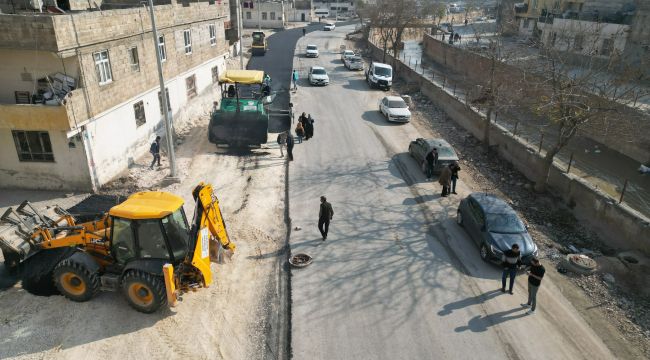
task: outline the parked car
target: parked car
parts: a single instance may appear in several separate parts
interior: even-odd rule
[[[390,65],[381,63],[374,62],[370,64],[370,65],[366,73],[366,80],[371,88],[374,87],[383,88],[381,89],[389,90],[392,85],[392,68]]]
[[[457,224],[463,227],[479,248],[479,254],[484,261],[490,261],[500,263],[504,251],[511,249],[512,245],[518,244],[523,264],[529,265],[532,257],[538,255],[538,249],[531,237],[525,224],[510,205],[495,195],[484,193],[472,193],[460,202],[457,212]]]
[[[335,25],[332,23],[327,23],[326,25],[325,23],[323,30],[326,31],[331,31],[335,29]]]
[[[395,96],[385,96],[379,103],[379,111],[388,121],[399,122],[405,123],[410,121],[411,114],[405,101],[401,97]]]
[[[305,56],[308,57],[310,57],[317,58],[319,55],[318,47],[315,45],[307,45],[306,50]]]
[[[341,58],[342,62],[345,62],[345,59],[352,56],[356,56],[355,55],[354,51],[350,50],[344,50],[341,54]]]
[[[419,165],[422,165],[425,160],[427,154],[432,151],[433,148],[436,148],[438,152],[438,160],[434,167],[434,173],[439,173],[443,167],[447,166],[454,161],[458,161],[459,159],[457,154],[451,145],[445,139],[427,139],[419,138],[409,144],[409,154],[417,161]]]
[[[329,83],[329,78],[326,71],[323,67],[319,66],[312,66],[309,70],[309,83],[312,85],[328,85]]]
[[[345,59],[344,62],[345,67],[350,70],[363,70],[364,66],[364,65],[363,61],[361,57],[354,55],[356,56],[351,56]]]

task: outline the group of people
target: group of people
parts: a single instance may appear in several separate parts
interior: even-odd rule
[[[520,250],[518,244],[513,244],[511,249],[505,251],[502,257],[503,270],[502,277],[502,285],[501,290],[504,294],[506,291],[506,282],[509,276],[509,284],[508,293],[513,295],[513,288],[518,269],[522,264]],[[541,284],[542,279],[545,273],[545,268],[535,256],[531,260],[531,268],[527,271],[528,277],[528,299],[526,303],[522,303],[521,306],[525,308],[529,308],[528,314],[535,314],[537,302],[537,293]]]
[[[296,135],[298,138],[298,143],[301,143],[303,138],[307,140],[314,136],[314,120],[309,113],[308,116],[304,111],[299,118],[295,130]]]
[[[457,161],[453,161],[450,165],[442,167],[438,181],[442,188],[441,196],[445,197],[451,194],[457,194],[456,190],[456,186],[458,178],[458,174],[461,169]],[[426,155],[424,164],[427,177],[427,180],[431,180],[436,166],[438,162],[438,153],[437,148],[434,148]]]

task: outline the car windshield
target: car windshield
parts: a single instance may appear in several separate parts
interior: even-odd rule
[[[344,56],[353,56],[354,54],[354,52],[352,51],[345,51]]]
[[[323,69],[313,69],[312,72],[312,74],[319,75],[325,75],[326,73],[327,72]]]
[[[391,100],[393,101],[389,101],[389,108],[407,108],[407,106],[405,102],[401,100]]]
[[[487,223],[487,227],[490,232],[499,233],[521,233],[526,231],[524,224],[521,221],[515,214],[502,214],[486,213]]]
[[[391,76],[392,71],[391,70],[390,68],[377,67],[376,66],[374,71],[376,75],[383,76]]]
[[[349,61],[353,63],[361,62],[361,59],[356,57],[352,57],[348,59],[350,60]]]
[[[307,48],[307,50],[317,50],[317,46],[312,45],[308,45]]]

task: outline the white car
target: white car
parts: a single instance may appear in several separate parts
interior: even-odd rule
[[[388,121],[401,122],[405,123],[410,121],[411,115],[408,106],[402,98],[397,96],[386,96],[380,101],[379,106],[379,111],[385,116]]]
[[[350,57],[355,55],[354,51],[350,50],[344,50],[341,54],[341,61],[344,62],[345,62],[346,58]]]
[[[352,70],[362,70],[364,69],[364,65],[363,61],[361,57],[356,55],[348,57],[344,60],[344,64],[347,69]]]
[[[319,66],[312,66],[309,70],[309,83],[312,85],[322,85],[324,86],[329,84],[329,78],[326,71],[323,67]]]
[[[317,58],[319,55],[318,47],[315,45],[307,45],[306,50],[305,56],[308,57],[310,57]]]
[[[368,71],[367,69],[366,74],[366,80],[371,88],[375,87],[380,88],[386,90],[390,90],[392,83],[392,68],[390,65],[381,63],[374,62],[369,65]]]
[[[335,25],[331,23],[327,23],[326,25],[325,23],[323,30],[326,31],[331,31],[335,29]]]

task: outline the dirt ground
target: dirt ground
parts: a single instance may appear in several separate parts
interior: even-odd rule
[[[283,341],[286,337],[285,287],[283,270],[286,233],[284,207],[285,181],[285,162],[275,144],[245,154],[224,152],[208,142],[206,132],[208,117],[204,115],[178,129],[177,164],[181,182],[166,185],[164,179],[168,172],[168,160],[163,153],[163,167],[148,170],[149,157],[139,159],[125,176],[108,185],[102,193],[125,195],[144,189],[159,189],[180,195],[186,200],[185,211],[189,218],[195,209],[190,190],[201,181],[212,183],[219,199],[231,239],[237,246],[235,256],[221,264],[212,264],[216,279],[212,287],[185,295],[177,307],[163,310],[149,315],[138,313],[130,308],[120,293],[103,293],[86,303],[71,302],[61,296],[40,297],[29,294],[17,285],[0,293],[0,358],[35,359],[77,359],[92,354],[96,358],[141,359],[145,353],[154,359],[249,359],[278,358],[287,349]],[[52,194],[36,204],[42,206],[62,202],[69,205],[85,198],[89,194],[77,194],[68,198],[63,194]]]

